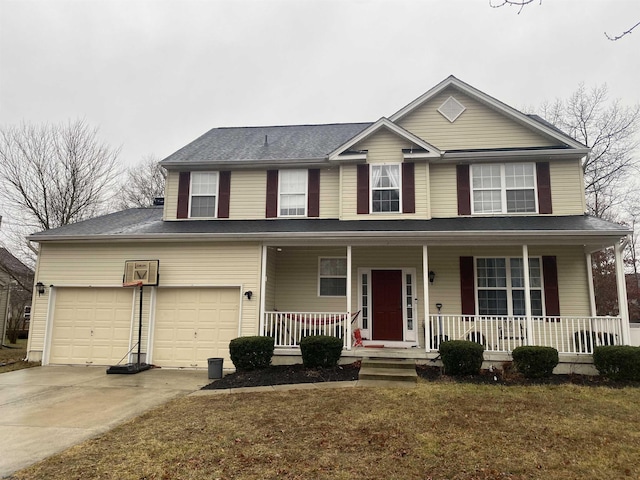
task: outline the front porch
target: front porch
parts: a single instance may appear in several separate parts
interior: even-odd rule
[[[485,358],[507,361],[515,347],[526,345],[550,346],[574,362],[579,358],[588,359],[598,345],[620,345],[629,343],[629,328],[624,307],[616,317],[597,316],[591,274],[591,253],[599,248],[582,245],[547,245],[542,240],[540,244],[471,245],[311,245],[263,246],[259,326],[259,334],[274,337],[277,356],[298,356],[300,340],[307,335],[329,335],[343,339],[345,357],[390,357],[423,360],[437,358],[440,341],[469,339],[485,346]],[[618,294],[621,305],[626,308],[626,291],[621,280]],[[621,245],[615,243],[616,260],[621,259]],[[616,266],[619,278],[624,278],[621,260]]]

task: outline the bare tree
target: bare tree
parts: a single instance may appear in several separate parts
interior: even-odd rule
[[[494,0],[489,0],[490,7],[495,8],[500,8],[506,6],[517,7],[517,14],[519,14],[523,11],[524,7],[528,5],[537,1],[539,5],[542,5],[542,0],[498,0],[494,2]],[[634,25],[621,33],[617,35],[611,35],[606,32],[603,33],[607,39],[612,41],[616,41],[632,33],[634,29],[640,26],[640,21]]]
[[[127,172],[125,181],[118,194],[118,205],[120,209],[124,209],[136,207],[148,207],[153,205],[155,198],[159,197],[163,197],[166,177],[166,171],[160,166],[159,161],[155,156],[150,155],[143,158],[143,160],[138,164],[129,168]]]
[[[92,128],[81,120],[60,124],[50,124],[34,125],[27,123],[0,129],[0,198],[3,202],[3,207],[13,214],[15,228],[23,234],[28,234],[38,230],[47,230],[86,219],[99,213],[112,193],[117,175],[117,157],[120,149],[113,149],[98,139],[98,128]]]
[[[541,116],[577,140],[591,148],[591,153],[584,158],[582,163],[588,207],[590,213],[596,216],[610,218],[615,210],[626,201],[629,188],[628,178],[639,171],[640,161],[637,155],[639,144],[637,134],[640,127],[640,105],[624,106],[619,99],[608,101],[607,85],[596,86],[589,90],[581,83],[577,89],[567,100],[559,99],[541,106]]]

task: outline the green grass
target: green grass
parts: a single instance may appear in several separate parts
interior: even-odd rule
[[[416,389],[351,388],[302,390],[286,392],[236,394],[183,398],[166,404],[95,439],[75,447],[16,474],[16,479],[276,479],[564,479],[640,478],[640,431],[640,389],[577,386],[573,385],[509,387],[422,381]]]

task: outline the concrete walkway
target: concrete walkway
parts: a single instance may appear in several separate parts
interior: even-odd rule
[[[0,479],[80,442],[105,432],[128,419],[136,416],[171,399],[194,392],[209,382],[206,371],[190,371],[155,369],[132,375],[106,375],[106,367],[39,367],[0,374]]]

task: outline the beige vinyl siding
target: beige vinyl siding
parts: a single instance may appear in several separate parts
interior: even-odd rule
[[[229,218],[234,220],[265,219],[266,203],[266,170],[238,170],[231,173],[230,205],[229,214]]]
[[[439,218],[454,217],[458,215],[457,196],[456,165],[438,164],[429,164],[430,190],[431,214],[432,218]]]
[[[555,160],[550,162],[550,173],[553,211],[553,215],[581,215],[586,209],[583,184],[581,164],[580,160]]]
[[[179,172],[168,171],[165,183],[165,196],[163,214],[163,220],[177,220],[177,203],[179,179]]]
[[[258,313],[260,290],[260,264],[261,248],[259,244],[209,243],[205,242],[189,243],[137,243],[88,244],[66,244],[42,243],[39,264],[38,279],[47,285],[66,286],[121,286],[125,260],[160,259],[160,286],[195,286],[202,285],[219,286],[242,285],[244,289],[253,291],[255,295],[250,301],[243,296],[242,313],[243,335],[255,335],[258,330]],[[33,311],[33,337],[30,347],[34,352],[41,352],[44,344],[44,332],[47,306],[49,297],[48,293],[36,299]]]
[[[329,248],[315,247],[306,248],[302,247],[283,247],[281,252],[270,252],[271,254],[275,253],[276,261],[276,285],[275,308],[280,311],[315,312],[341,312],[346,311],[346,297],[319,297],[318,292],[318,270],[320,257],[346,257],[346,247]]]
[[[412,214],[395,213],[389,214],[357,214],[357,167],[354,165],[347,165],[342,167],[342,212],[340,218],[343,220],[370,220],[375,219],[380,220],[393,219],[429,219],[428,191],[428,164],[421,162],[415,164],[414,169],[415,191],[415,208],[416,212]]]
[[[340,194],[340,174],[339,167],[336,167],[328,169],[321,169],[320,174],[320,218],[339,218]]]
[[[382,128],[369,137],[352,147],[353,150],[367,150],[367,163],[401,163],[403,160],[403,154],[402,149],[411,148],[412,143],[385,128]]]
[[[461,93],[453,88],[448,88],[399,121],[400,126],[442,150],[548,146],[559,145],[559,142],[541,135],[483,104]],[[443,116],[437,110],[449,96],[453,96],[467,109],[452,123]]]
[[[489,247],[429,247],[429,269],[436,273],[435,281],[430,287],[430,309],[432,313],[436,313],[435,303],[443,303],[442,314],[459,314],[461,310],[459,256],[512,257],[522,257],[522,247],[502,247],[498,249]],[[590,316],[590,308],[585,256],[580,246],[570,247],[542,247],[530,246],[529,251],[529,256],[541,256],[545,255],[556,256],[557,260],[560,310],[562,316]]]

